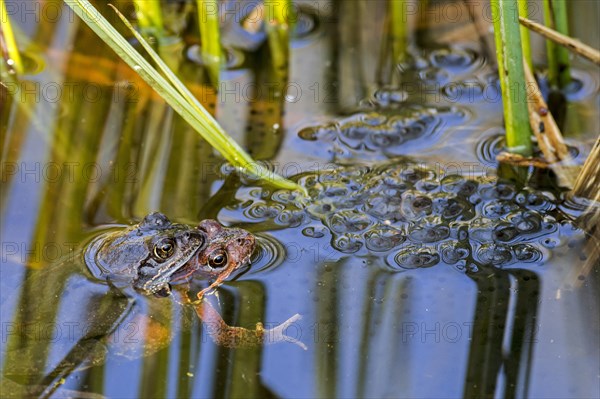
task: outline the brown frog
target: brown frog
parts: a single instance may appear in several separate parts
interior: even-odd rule
[[[255,237],[243,229],[224,227],[214,220],[204,220],[196,227],[173,223],[162,213],[150,213],[140,224],[100,236],[86,250],[86,261],[96,276],[126,286],[132,286],[135,290],[144,294],[165,297],[171,294],[171,284],[188,281],[193,277],[211,281],[210,285],[199,292],[193,300],[188,297],[187,292],[182,292],[181,296],[185,304],[193,306],[198,316],[209,325],[208,331],[217,344],[232,347],[253,346],[268,343],[286,341],[295,343],[304,348],[302,343],[284,335],[285,329],[301,317],[297,314],[272,330],[265,330],[259,322],[255,330],[228,326],[214,307],[204,298],[205,294],[215,289],[234,272],[248,265],[255,246]],[[185,287],[181,284],[178,291],[184,291]]]

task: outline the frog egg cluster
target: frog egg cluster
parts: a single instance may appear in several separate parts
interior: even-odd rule
[[[372,96],[361,101],[357,112],[347,117],[340,117],[337,121],[305,127],[298,133],[301,139],[327,144],[329,152],[337,159],[351,158],[372,159],[378,156],[382,159],[392,156],[401,155],[406,149],[405,142],[413,141],[412,151],[416,143],[431,144],[431,139],[437,136],[442,128],[466,122],[470,115],[464,108],[455,104],[471,104],[485,97],[497,101],[500,95],[496,73],[486,68],[483,58],[471,49],[452,46],[423,51],[415,51],[408,55],[404,62],[398,66],[401,84],[397,86],[379,88]],[[420,105],[424,103],[429,103],[437,105]],[[419,82],[418,86],[409,82]]]
[[[270,220],[282,227],[302,228],[303,235],[317,239],[330,235],[331,246],[343,254],[379,254],[386,258],[389,267],[406,269],[430,267],[442,262],[452,265],[462,270],[476,264],[502,267],[517,263],[541,263],[550,248],[563,244],[564,231],[577,231],[558,211],[559,200],[549,193],[526,188],[519,189],[511,184],[489,179],[468,179],[460,175],[438,176],[434,171],[406,163],[389,163],[378,167],[358,166],[345,166],[326,171],[306,173],[296,177],[299,183],[308,189],[309,197],[303,197],[298,193],[282,190],[271,193],[264,189],[254,189],[249,192],[250,198],[229,209],[241,210],[247,218],[258,221]]]
[[[438,132],[441,125],[448,125],[464,119],[465,115],[463,111],[454,107],[440,107],[411,105],[396,111],[392,114],[383,110],[375,110],[368,112],[359,112],[335,122],[306,127],[298,133],[300,138],[311,141],[317,141],[329,144],[329,151],[337,158],[348,158],[358,156],[365,158],[381,155],[382,158],[401,154],[403,150],[403,143],[432,136]]]

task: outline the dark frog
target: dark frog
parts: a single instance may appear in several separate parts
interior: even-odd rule
[[[188,279],[194,275],[220,283],[234,271],[248,263],[254,247],[254,237],[249,233],[240,229],[223,227],[218,222],[211,220],[202,221],[198,227],[173,223],[162,213],[151,213],[141,223],[116,232],[107,233],[97,238],[88,248],[86,258],[88,265],[94,269],[99,277],[113,282],[132,286],[136,290],[144,294],[153,294],[157,296],[168,296],[171,289],[170,284]]]

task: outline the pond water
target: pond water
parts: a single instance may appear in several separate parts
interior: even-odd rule
[[[557,184],[548,170],[525,170],[497,163],[496,156],[504,149],[502,111],[497,78],[483,38],[478,37],[462,2],[429,2],[428,17],[417,22],[415,44],[400,64],[391,62],[386,2],[302,2],[286,80],[269,71],[270,55],[265,33],[244,31],[238,23],[242,14],[225,22],[223,42],[230,47],[217,94],[201,64],[193,19],[182,2],[172,2],[163,9],[177,35],[158,48],[171,60],[182,80],[236,140],[267,167],[305,186],[307,194],[275,189],[235,171],[61,3],[7,1],[12,19],[32,42],[26,54],[28,73],[19,77],[3,73],[1,91],[2,163],[1,218],[2,266],[0,270],[2,397],[536,397],[600,397],[600,319],[598,242],[583,203]],[[172,298],[147,297],[97,279],[84,261],[85,247],[102,233],[136,223],[152,211],[162,211],[173,221],[195,225],[209,217],[254,233],[258,244],[249,270],[224,284],[211,299],[229,325],[253,328],[260,321],[269,329],[299,314],[286,333],[307,347],[268,339],[264,347],[226,348],[215,344],[192,308]],[[574,161],[583,163],[600,130],[598,69],[578,59],[574,64],[575,83],[563,93],[569,102],[561,122]],[[599,14],[596,2],[583,2],[573,9],[573,18]],[[102,13],[116,24],[116,17],[102,1],[97,4]],[[586,39],[583,24],[574,25],[574,36]],[[544,43],[532,37],[537,60]],[[124,1],[115,4],[127,13],[133,5]],[[190,288],[206,285],[197,279]]]

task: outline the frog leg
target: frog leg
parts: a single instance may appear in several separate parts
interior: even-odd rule
[[[236,266],[233,262],[225,270],[218,275],[214,282],[204,289],[200,291],[197,295],[197,300],[193,303],[201,304],[204,296],[206,293],[220,286],[231,274],[235,270]]]
[[[241,327],[229,326],[210,302],[210,301],[204,298],[192,302],[185,294],[183,296],[194,308],[198,316],[204,323],[210,336],[217,345],[232,348],[247,348],[260,346],[264,344],[271,344],[281,342],[288,342],[296,344],[306,351],[306,345],[300,341],[285,334],[287,328],[302,318],[298,313],[272,329],[265,329],[262,323],[258,322],[254,330],[248,329]]]

